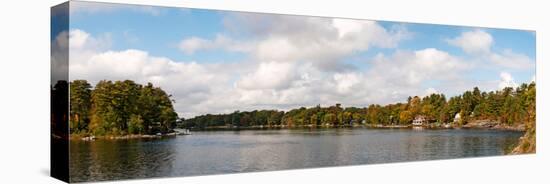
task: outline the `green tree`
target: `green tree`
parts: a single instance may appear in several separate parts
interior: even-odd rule
[[[144,128],[143,121],[140,115],[138,115],[132,114],[131,116],[130,114],[130,119],[128,123],[128,132],[131,134],[140,134],[144,133]]]
[[[144,133],[149,134],[159,132],[168,132],[176,126],[177,115],[174,110],[172,103],[174,103],[170,98],[162,89],[155,87],[149,82],[145,87],[130,80],[120,81],[115,82],[103,80],[99,82],[91,92],[91,107],[88,114],[90,121],[89,126],[87,131],[96,135],[104,135],[108,134],[113,135]]]
[[[91,85],[85,80],[76,80],[69,83],[70,89],[70,132],[75,133],[81,132],[87,130],[90,120],[91,100]]]

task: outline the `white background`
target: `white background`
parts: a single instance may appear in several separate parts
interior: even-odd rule
[[[544,1],[525,0],[519,1],[495,1],[457,0],[453,1],[429,0],[382,0],[374,2],[343,0],[325,0],[321,2],[312,0],[265,0],[261,1],[239,0],[201,0],[189,1],[161,0],[102,0],[106,2],[129,2],[147,4],[230,10],[338,17],[411,22],[536,30],[537,42],[537,120],[537,154],[531,155],[494,157],[388,164],[285,171],[175,178],[164,178],[148,180],[130,180],[123,183],[332,183],[445,183],[549,183],[550,155],[548,143],[549,126],[547,124],[550,114],[544,112],[549,110],[548,66],[545,62],[550,56],[548,52],[550,41],[550,6]],[[0,13],[0,169],[0,183],[63,183],[49,177],[49,115],[50,7],[63,2],[62,0],[41,0],[39,1],[2,1]]]

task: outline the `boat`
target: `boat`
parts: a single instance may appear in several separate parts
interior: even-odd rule
[[[85,137],[81,138],[81,140],[86,141],[94,141],[96,139],[95,136],[87,136],[89,137]]]
[[[174,129],[174,130],[177,136],[178,135],[191,135],[191,133],[189,129]]]

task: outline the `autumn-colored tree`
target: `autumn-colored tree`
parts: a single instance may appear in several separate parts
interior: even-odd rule
[[[335,126],[350,126],[355,124],[386,125],[393,125],[397,124],[406,125],[411,124],[414,118],[421,115],[427,118],[429,122],[448,123],[454,123],[455,117],[460,116],[456,123],[460,126],[478,120],[490,120],[509,125],[516,125],[528,122],[534,113],[535,84],[521,84],[518,88],[506,88],[502,90],[483,92],[475,86],[472,91],[466,91],[462,94],[447,99],[444,94],[432,94],[422,97],[417,96],[409,97],[405,103],[388,104],[383,106],[378,104],[371,104],[367,107],[349,107],[343,108],[341,104],[325,107],[319,105],[312,107],[300,107],[286,112],[274,110],[257,110],[249,112],[243,112],[237,111],[231,114],[209,115],[204,115],[186,119],[183,124],[188,128],[194,127],[203,128],[210,126],[231,124],[236,126],[283,125],[292,127],[330,125]]]

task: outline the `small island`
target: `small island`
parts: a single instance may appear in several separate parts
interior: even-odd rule
[[[154,138],[158,135],[166,135],[173,132],[178,118],[172,104],[174,102],[166,92],[150,83],[146,85],[140,85],[131,80],[119,81],[109,81],[105,80],[98,82],[94,88],[85,80],[75,80],[70,83],[70,131],[71,139],[81,139],[88,140],[91,138],[105,138],[114,139],[137,138]]]

